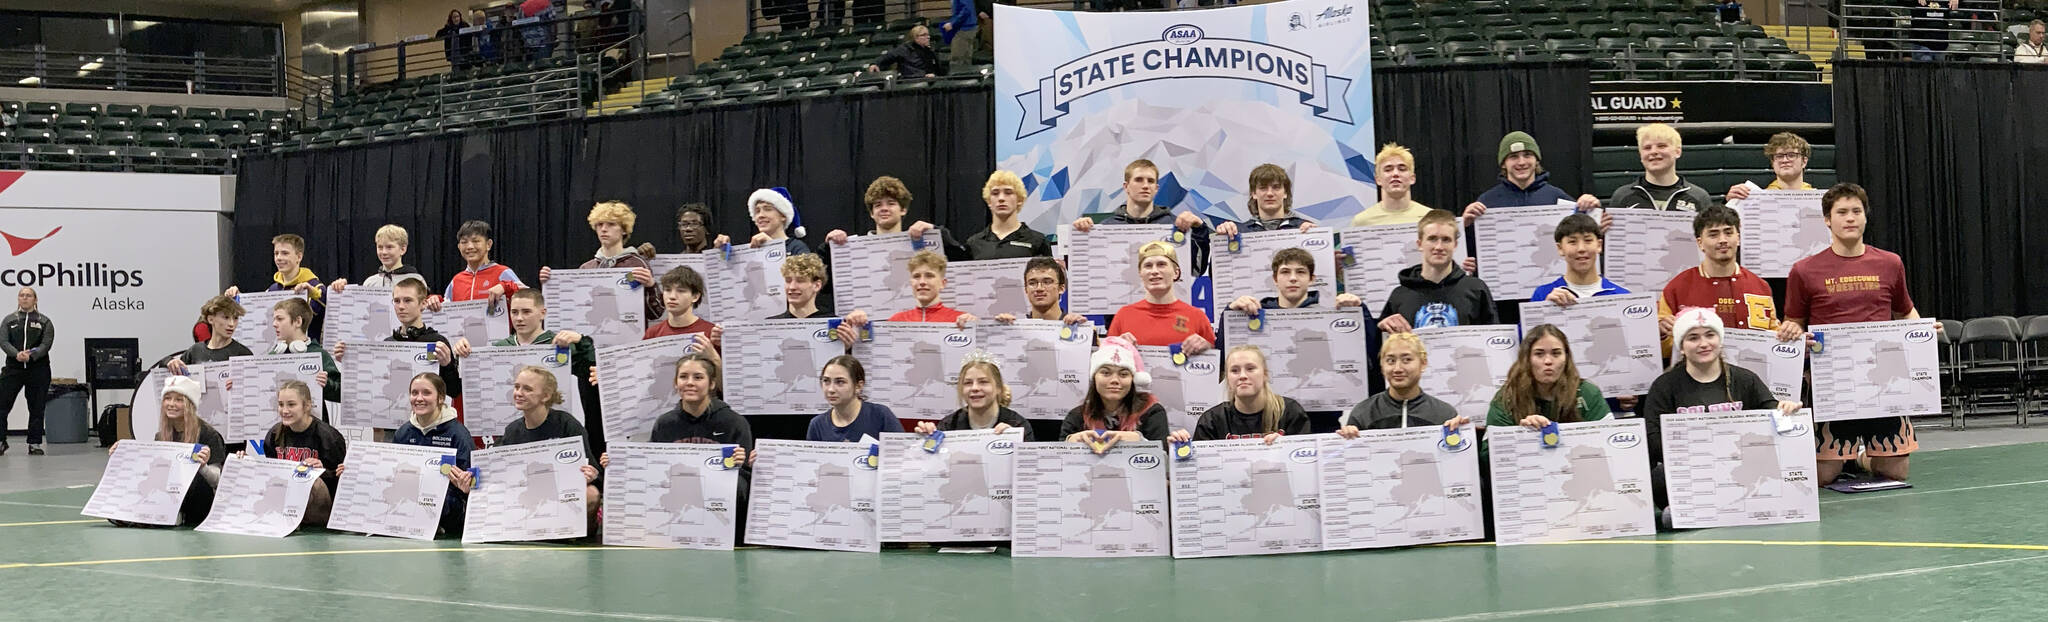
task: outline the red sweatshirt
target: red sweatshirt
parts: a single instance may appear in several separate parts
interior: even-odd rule
[[[932,307],[914,308],[899,312],[889,317],[887,321],[916,322],[954,323],[963,313],[959,310],[947,307],[940,303],[935,303]]]
[[[1213,344],[1216,340],[1213,328],[1205,314],[1198,309],[1182,301],[1160,304],[1142,300],[1122,307],[1114,316],[1108,330],[1110,337],[1130,333],[1138,345],[1151,346],[1168,346],[1182,343],[1189,334],[1199,335]]]

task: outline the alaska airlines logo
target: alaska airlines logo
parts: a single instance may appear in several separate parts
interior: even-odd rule
[[[4,238],[9,248],[11,255],[17,257],[27,252],[43,241],[52,237],[61,230],[61,226],[53,229],[37,238],[25,238],[10,234],[4,231],[0,231],[0,238]]]
[[[1154,38],[1104,49],[1062,64],[1037,81],[1038,89],[1014,96],[1023,111],[1016,137],[1020,139],[1055,127],[1058,119],[1068,113],[1071,103],[1089,96],[1152,80],[1182,78],[1214,78],[1262,83],[1297,92],[1300,104],[1313,109],[1315,116],[1347,125],[1355,124],[1345,99],[1352,79],[1328,75],[1328,67],[1308,53],[1259,41],[1209,37],[1201,27],[1189,24],[1171,26]]]

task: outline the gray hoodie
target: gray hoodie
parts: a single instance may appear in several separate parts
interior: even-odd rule
[[[1440,425],[1457,416],[1456,410],[1447,403],[1423,393],[1412,399],[1404,401],[1393,398],[1386,392],[1380,392],[1357,404],[1339,422],[1340,426],[1353,426],[1363,429],[1388,429],[1429,425]]]

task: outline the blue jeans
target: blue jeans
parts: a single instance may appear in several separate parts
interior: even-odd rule
[[[1938,54],[1928,47],[1920,44],[1908,44],[1908,47],[1911,52],[1911,56],[1914,61],[1933,61],[1939,58]]]

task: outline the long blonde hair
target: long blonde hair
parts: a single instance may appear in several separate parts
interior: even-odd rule
[[[1260,348],[1254,345],[1241,345],[1230,349],[1225,359],[1226,376],[1229,368],[1229,359],[1240,353],[1249,353],[1257,357],[1259,370],[1266,376],[1260,387],[1264,406],[1261,412],[1261,432],[1270,434],[1279,430],[1279,422],[1284,413],[1285,403],[1284,398],[1271,389],[1270,382],[1271,375],[1266,356]],[[1232,401],[1236,400],[1233,394]]]
[[[199,405],[182,393],[170,393],[186,403],[189,411],[185,417],[183,426],[174,426],[172,421],[160,406],[158,429],[154,440],[188,443],[199,443],[203,422],[199,417]]]
[[[1551,420],[1562,423],[1581,422],[1577,397],[1581,380],[1567,337],[1555,325],[1543,324],[1532,328],[1525,334],[1516,358],[1500,391],[1500,397],[1516,420],[1536,413],[1535,401],[1539,399],[1549,399],[1555,406],[1556,410]],[[1534,344],[1546,337],[1555,337],[1563,347],[1564,359],[1559,377],[1548,395],[1543,395],[1534,378],[1530,359]]]

